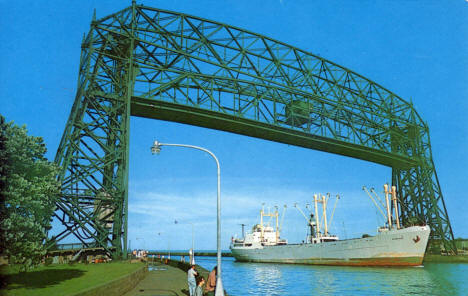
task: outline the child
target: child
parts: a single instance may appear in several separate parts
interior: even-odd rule
[[[203,296],[203,285],[205,284],[205,280],[203,276],[201,276],[196,278],[196,282],[197,286],[196,287],[194,296]]]

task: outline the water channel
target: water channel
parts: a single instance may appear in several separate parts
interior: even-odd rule
[[[346,295],[468,295],[468,264],[444,263],[427,263],[424,267],[393,268],[320,266],[279,264],[251,263],[243,263],[235,262],[234,258],[227,257],[222,260],[223,283],[225,290],[232,296],[261,295]],[[210,271],[216,264],[216,257],[196,257],[197,263]],[[175,257],[171,259],[179,259]]]

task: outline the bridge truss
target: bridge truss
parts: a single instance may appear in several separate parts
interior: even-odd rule
[[[432,227],[431,240],[439,242],[448,252],[456,252],[452,231],[432,158],[428,127],[411,104],[374,82],[337,64],[290,45],[235,27],[184,14],[134,4],[130,7],[98,20],[94,16],[89,33],[83,38],[77,94],[55,160],[60,167],[61,197],[57,204],[56,216],[66,228],[54,238],[57,242],[72,234],[86,246],[101,247],[115,257],[126,257],[128,199],[129,123],[131,115],[178,122],[221,130],[348,156],[381,164],[392,168],[392,180],[401,198],[401,218],[403,223],[425,222]]]

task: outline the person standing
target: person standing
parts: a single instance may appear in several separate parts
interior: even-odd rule
[[[205,280],[203,276],[199,276],[201,277],[197,277],[196,280],[197,285],[195,291],[195,296],[203,296],[203,285],[205,284]]]
[[[188,280],[189,294],[190,296],[194,296],[195,294],[196,282],[196,278],[195,278],[198,274],[196,270],[195,269],[195,265],[191,265],[190,269],[188,271]]]
[[[209,296],[214,296],[215,294],[216,282],[217,270],[217,266],[215,266],[211,272],[209,274],[205,288],[206,295]]]

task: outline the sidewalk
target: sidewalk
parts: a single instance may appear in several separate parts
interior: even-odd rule
[[[189,295],[188,291],[187,274],[180,269],[167,265],[159,264],[153,266],[153,270],[149,271],[147,276],[139,282],[135,288],[124,295],[125,296],[163,296],[182,296]]]

